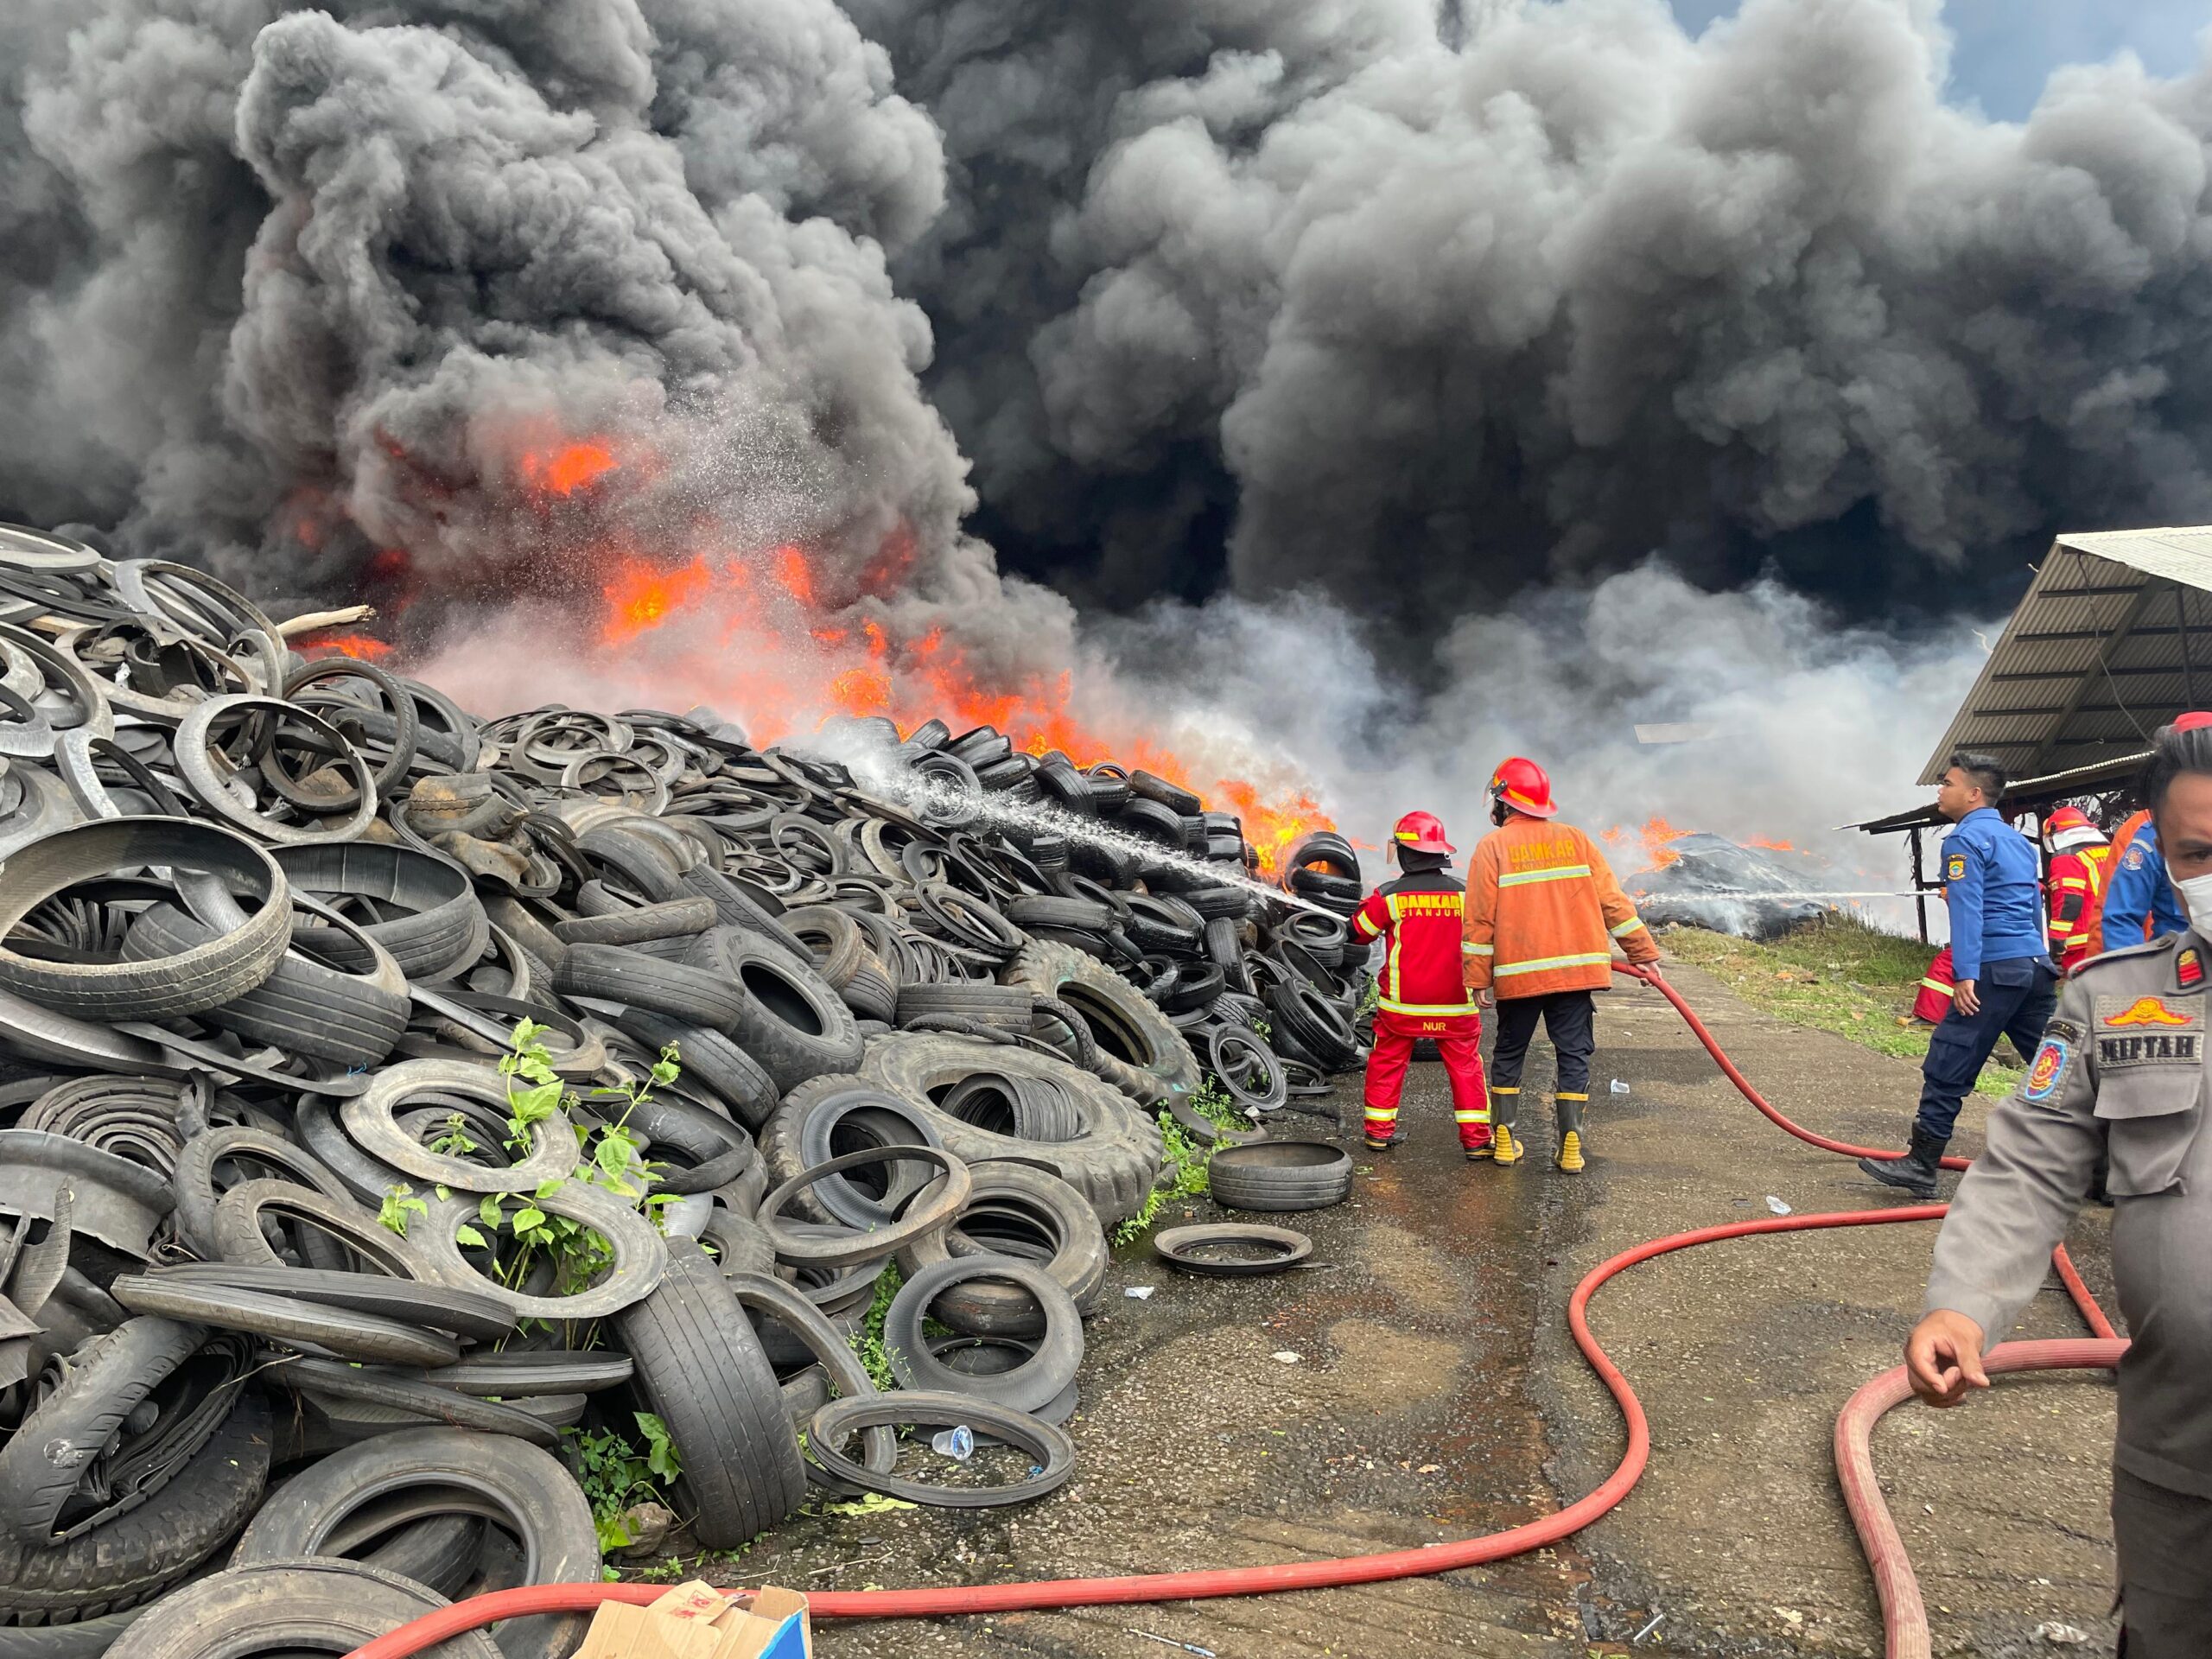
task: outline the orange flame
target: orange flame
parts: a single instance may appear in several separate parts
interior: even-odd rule
[[[1663,869],[1679,860],[1680,855],[1669,844],[1690,832],[1677,829],[1662,817],[1655,815],[1641,829],[1640,835],[1645,854],[1652,869]]]
[[[802,550],[798,546],[786,544],[776,550],[772,558],[777,581],[785,591],[801,605],[811,608],[817,602],[811,570]]]
[[[1237,778],[1198,778],[1189,763],[1139,732],[1103,729],[1076,715],[1073,674],[1065,671],[1014,684],[992,683],[941,626],[905,639],[893,636],[884,618],[824,610],[820,575],[804,549],[786,543],[757,562],[701,557],[670,571],[632,554],[619,555],[601,590],[607,607],[598,627],[601,643],[618,645],[683,616],[702,625],[684,636],[710,635],[717,648],[711,661],[679,665],[707,680],[703,700],[727,699],[756,742],[772,742],[827,713],[889,717],[905,732],[934,715],[959,730],[992,725],[1028,755],[1061,753],[1080,769],[1103,760],[1150,771],[1236,813],[1263,872],[1275,873],[1289,849],[1310,831],[1335,826],[1307,793],[1267,799],[1255,785]],[[755,601],[755,570],[803,613],[799,629]]]
[[[601,589],[608,606],[598,635],[602,645],[620,645],[662,624],[672,613],[709,593],[715,581],[703,557],[696,558],[690,564],[673,570],[664,570],[632,555],[622,559]]]
[[[906,732],[936,716],[958,730],[989,724],[1031,756],[1061,752],[1080,768],[1103,760],[1152,772],[1236,813],[1263,871],[1274,871],[1301,836],[1334,824],[1306,792],[1268,791],[1240,778],[1205,775],[1122,720],[1079,714],[1071,672],[1008,678],[998,667],[976,664],[943,625],[903,633],[882,601],[901,593],[919,551],[914,532],[902,525],[885,537],[874,556],[855,570],[818,562],[813,550],[795,543],[733,552],[709,543],[711,529],[672,557],[651,558],[618,531],[581,549],[588,614],[582,637],[595,651],[583,666],[604,685],[634,677],[641,691],[668,687],[670,701],[709,702],[735,716],[756,744],[774,744],[833,714],[887,717]],[[655,456],[623,452],[611,439],[569,436],[535,421],[509,435],[516,475],[544,507],[585,492],[593,513],[620,511],[617,488],[654,476]],[[412,578],[404,550],[379,554],[379,574],[404,585]],[[651,636],[649,650],[620,652]],[[588,612],[591,586],[600,603]]]
[[[304,656],[314,658],[341,655],[358,660],[378,664],[391,656],[394,648],[390,643],[365,635],[348,633],[319,633],[307,639],[289,642]]]
[[[536,489],[566,498],[613,470],[620,465],[611,448],[598,442],[582,442],[524,452],[519,467],[524,480]]]
[[[1681,855],[1671,844],[1693,832],[1676,828],[1662,817],[1654,816],[1635,832],[1649,870],[1662,870],[1679,861]],[[1789,842],[1758,835],[1749,835],[1738,839],[1737,844],[1745,848],[1793,853],[1801,856],[1814,856]],[[1617,825],[1602,832],[1601,839],[1615,848],[1625,844],[1630,832]]]

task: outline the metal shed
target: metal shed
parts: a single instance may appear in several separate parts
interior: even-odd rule
[[[2058,537],[1923,768],[1919,782],[1931,787],[1940,780],[1951,753],[1965,748],[1996,757],[2012,778],[2002,809],[2008,818],[2044,815],[2060,803],[2084,804],[2100,821],[2115,820],[2158,728],[2186,709],[2212,705],[2212,525],[2067,534]],[[1908,833],[1922,938],[1928,938],[1927,894],[1941,886],[1924,874],[1923,835],[1942,823],[1931,803],[1853,826],[1872,834]]]
[[[2212,526],[2066,534],[2057,538],[1923,770],[1921,784],[1938,783],[1948,755],[1961,747],[1989,753],[2018,779],[2069,772],[2142,753],[2159,725],[2212,697]]]

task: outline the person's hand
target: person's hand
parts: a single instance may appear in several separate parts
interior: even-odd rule
[[[1494,1008],[1496,1005],[1495,989],[1484,988],[1478,994],[1478,1002],[1479,1007],[1485,1009]]]
[[[1960,1013],[1969,1018],[1978,1015],[1981,1007],[1978,995],[1977,982],[1972,979],[1963,979],[1955,982],[1954,1004]]]
[[[1991,1385],[1982,1365],[1983,1331],[1974,1321],[1956,1312],[1940,1309],[1927,1315],[1911,1332],[1904,1350],[1909,1376],[1914,1392],[1930,1407],[1945,1408],[1959,1403],[1969,1388],[1986,1389]]]

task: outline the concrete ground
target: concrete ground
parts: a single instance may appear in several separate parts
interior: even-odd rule
[[[1740,1101],[1656,993],[1635,988],[1602,1000],[1589,1173],[1569,1179],[1549,1168],[1548,1050],[1540,1042],[1526,1082],[1532,1157],[1510,1172],[1459,1158],[1440,1066],[1414,1067],[1402,1147],[1378,1158],[1357,1147],[1357,1080],[1338,1095],[1359,1169],[1351,1203],[1294,1221],[1314,1236],[1316,1266],[1283,1277],[1192,1281],[1125,1251],[1088,1333],[1074,1482],[1019,1510],[820,1513],[793,1522],[709,1578],[821,1590],[1101,1575],[1302,1560],[1423,1545],[1510,1526],[1557,1510],[1605,1478],[1622,1453],[1619,1415],[1567,1337],[1563,1310],[1573,1283],[1598,1261],[1656,1234],[1767,1213],[1770,1194],[1799,1211],[1879,1207],[1885,1194],[1841,1160],[1786,1138]],[[1302,1656],[1873,1655],[1881,1650],[1874,1595],[1835,1491],[1829,1443],[1835,1412],[1855,1386],[1892,1363],[1916,1311],[1934,1230],[1916,1224],[1722,1243],[1638,1266],[1597,1295],[1592,1323],[1649,1413],[1652,1465],[1623,1506],[1563,1548],[1433,1579],[1267,1598],[818,1629],[823,1659],[884,1659],[916,1653],[1301,1659]],[[1876,1435],[1876,1458],[1929,1603],[1937,1654],[2023,1655],[2108,1650],[2111,1556],[2106,1499],[2113,1393],[2101,1378],[2012,1379],[1958,1413],[1900,1408]],[[1914,1067],[1758,1014],[1687,969],[1675,981],[1754,1082],[1800,1122],[1843,1138],[1897,1144],[1918,1085]],[[2104,1212],[2091,1211],[2075,1228],[2075,1256],[2110,1309]],[[2055,1288],[2037,1300],[2020,1335],[2079,1334],[2072,1311]],[[1971,1102],[1960,1149],[1972,1152],[1987,1103]],[[1164,1220],[1217,1217],[1204,1201]]]

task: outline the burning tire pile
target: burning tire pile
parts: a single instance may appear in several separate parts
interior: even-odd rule
[[[1330,913],[1298,908],[1255,883],[1238,821],[1150,773],[1020,753],[998,733],[849,722],[865,766],[759,750],[712,716],[542,709],[482,722],[429,688],[350,658],[304,663],[253,603],[198,571],[0,527],[0,1655],[185,1659],[204,1634],[290,1609],[296,1646],[337,1646],[468,1590],[598,1576],[604,1522],[580,1484],[580,1449],[604,1426],[653,1423],[667,1491],[702,1547],[738,1546],[789,1516],[814,1486],[970,1507],[1041,1497],[1068,1478],[1083,1326],[1107,1273],[1108,1232],[1143,1209],[1163,1171],[1162,1113],[1195,1137],[1255,1143],[1232,1185],[1243,1208],[1307,1208],[1341,1197],[1344,1166],[1274,1126],[1355,1058],[1357,858],[1332,836],[1292,854],[1293,886]],[[901,1471],[899,1429],[959,1424],[1016,1447],[1032,1472],[1008,1484],[922,1481]],[[582,1621],[547,1617],[499,1630],[507,1659],[561,1659]],[[881,1392],[851,1340],[895,1264],[882,1344],[898,1388]],[[1252,1127],[1229,1128],[1191,1103],[1209,1073]],[[1243,1227],[1262,1233],[1273,1266],[1299,1259],[1299,1236]]]

